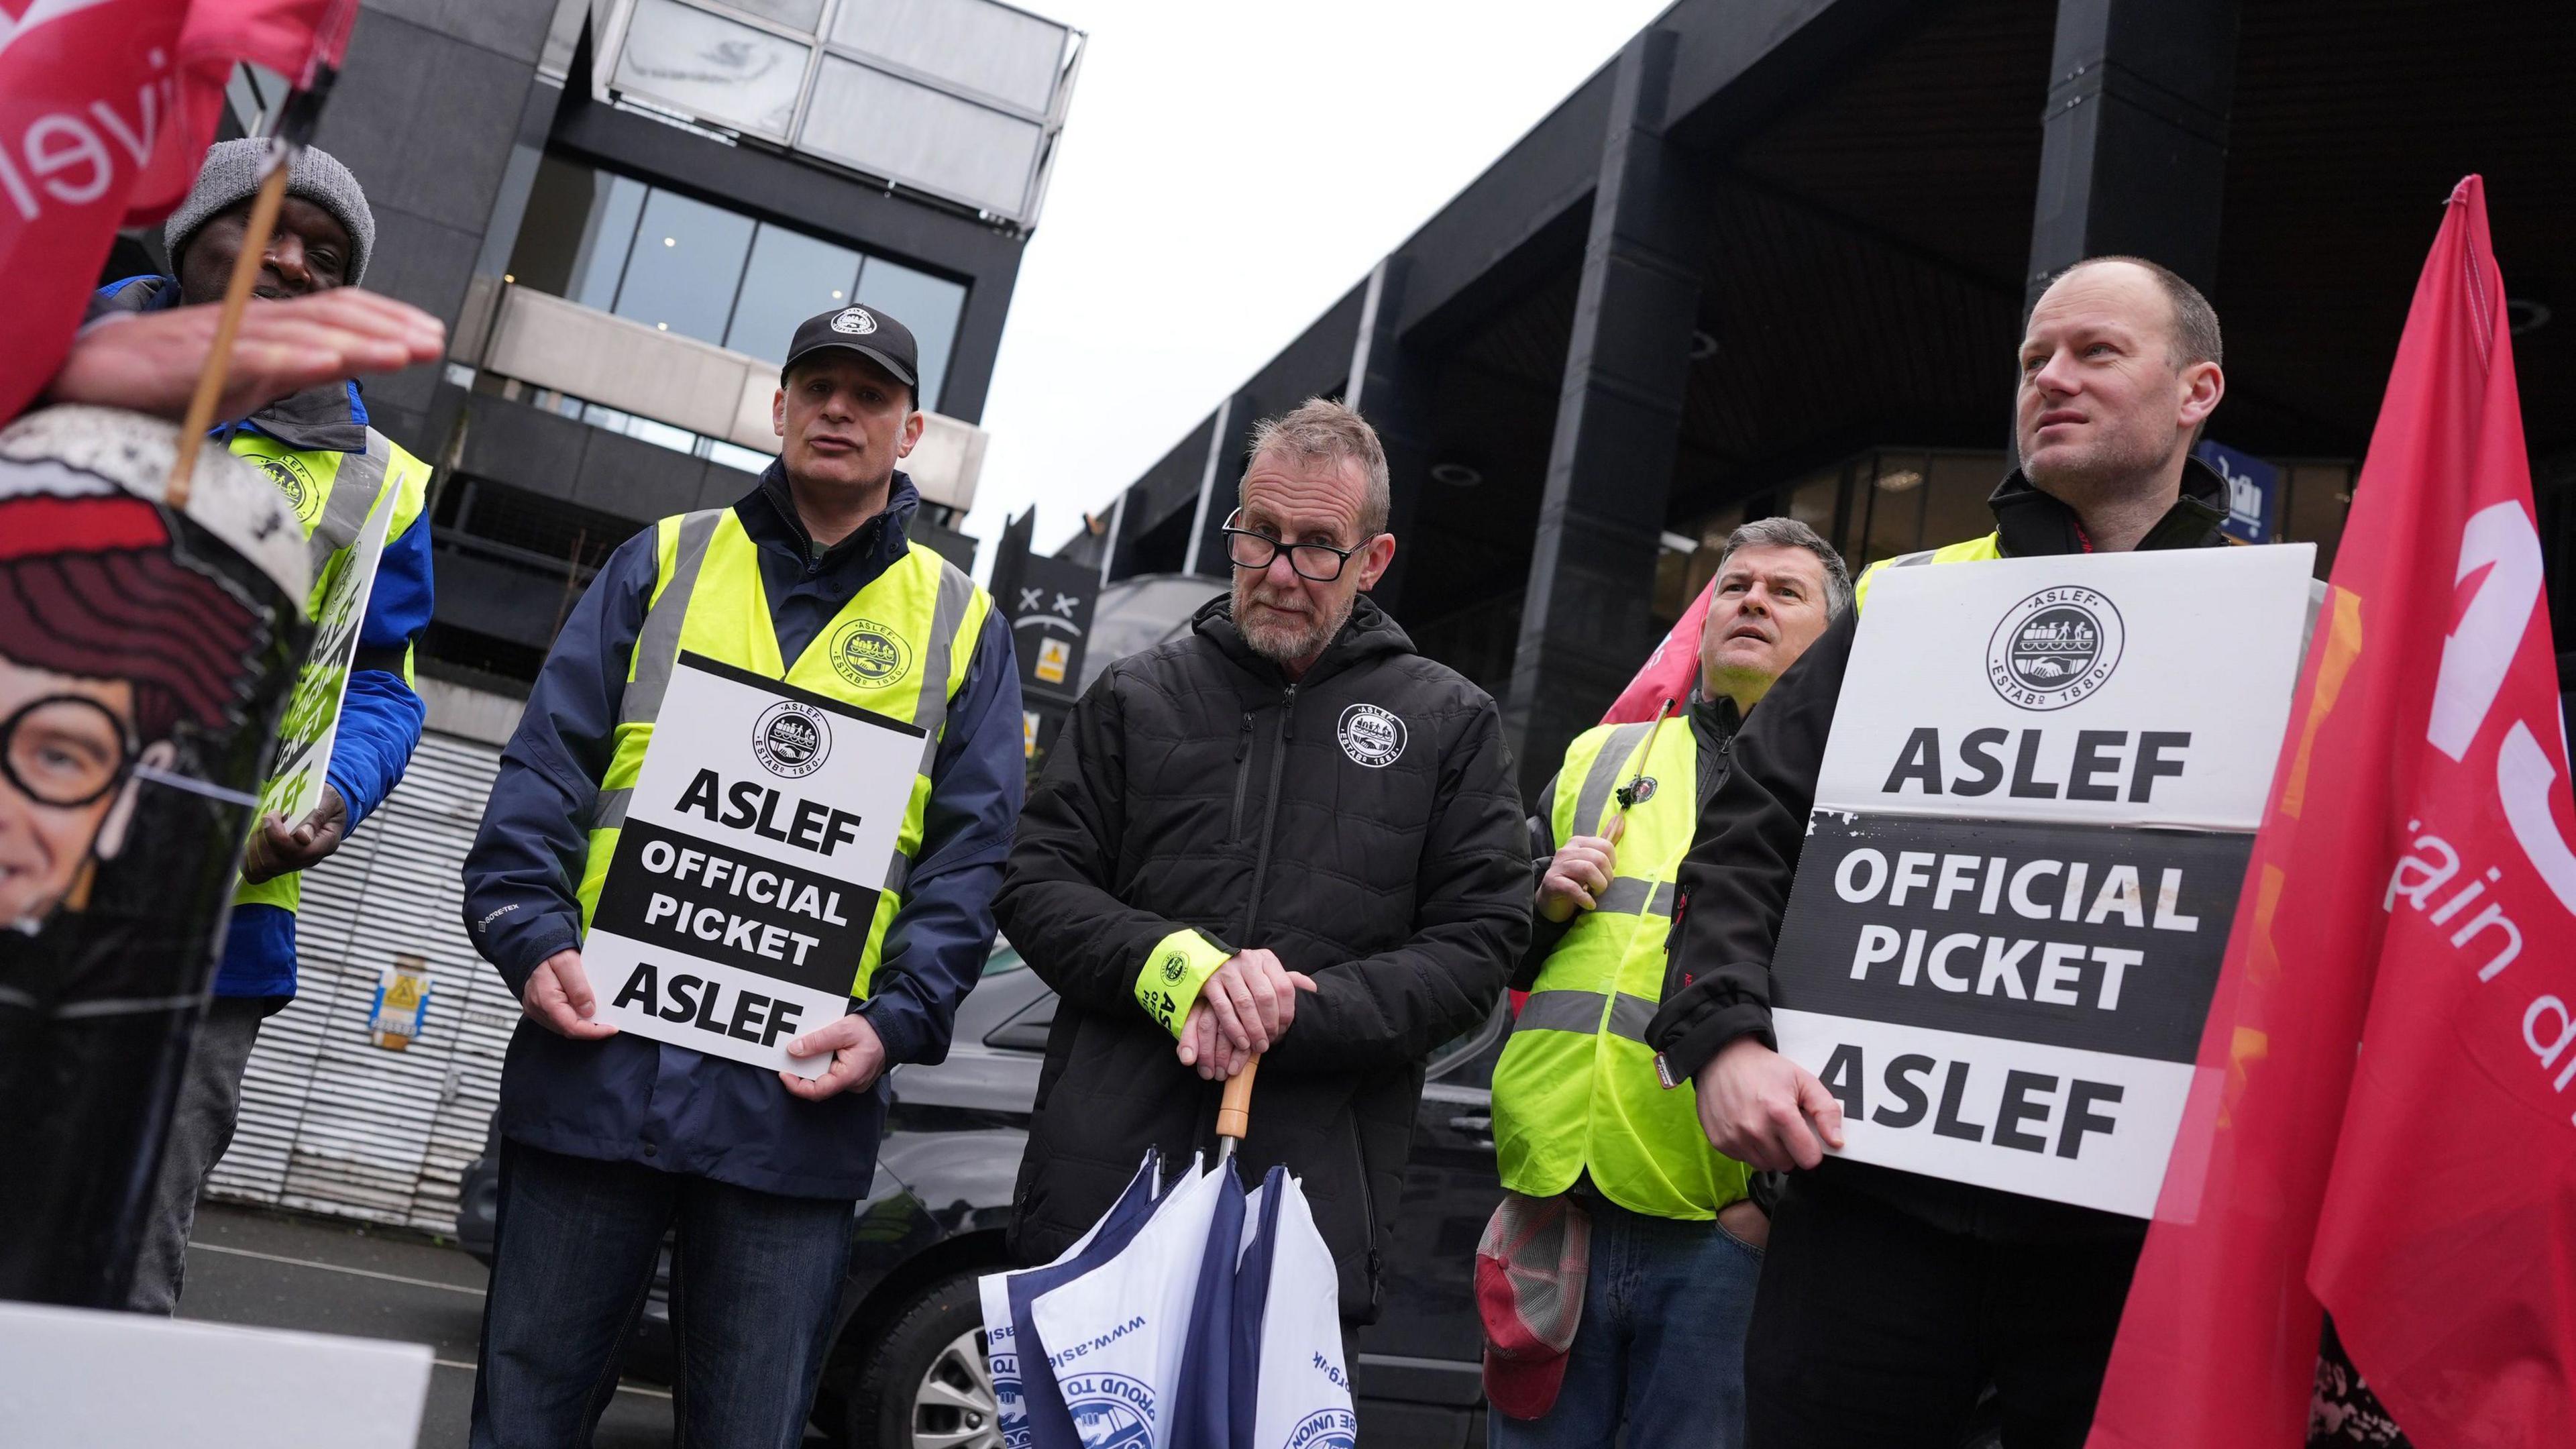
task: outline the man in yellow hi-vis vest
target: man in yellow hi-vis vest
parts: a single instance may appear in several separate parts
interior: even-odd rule
[[[252,831],[210,1004],[176,1102],[127,1304],[137,1311],[170,1313],[179,1297],[195,1204],[204,1181],[233,1138],[249,1058],[264,1019],[287,1006],[297,994],[297,922],[303,872],[327,859],[393,791],[419,741],[426,710],[412,687],[411,649],[433,614],[431,530],[425,515],[431,468],[372,427],[357,383],[334,379],[263,403],[217,428],[215,439],[275,482],[305,535],[314,581],[306,606],[308,617],[350,570],[373,570],[318,804],[297,820],[272,814]],[[102,288],[90,304],[92,325],[111,329],[221,300],[244,237],[267,143],[244,138],[211,147],[187,198],[163,229],[173,275],[128,277]],[[286,196],[264,253],[252,310],[356,287],[376,246],[374,217],[357,179],[330,154],[306,147],[289,164]],[[361,534],[380,500],[389,510],[381,540]]]
[[[783,450],[752,492],[729,507],[664,519],[612,554],[558,634],[500,768],[463,877],[468,932],[525,1007],[502,1074],[499,1220],[472,1417],[475,1446],[550,1446],[587,1442],[666,1234],[675,1229],[673,1310],[690,1442],[792,1445],[801,1435],[838,1319],[856,1200],[870,1189],[892,1066],[944,1058],[957,1004],[980,974],[994,936],[993,898],[1023,795],[1020,696],[1008,629],[968,576],[906,535],[921,498],[896,465],[922,433],[915,339],[893,316],[856,304],[807,319],[788,347],[772,414]],[[813,947],[801,990],[849,1007],[834,1020],[795,1020],[791,1041],[749,1009],[743,975],[778,977]],[[650,789],[663,769],[706,781],[703,819],[657,819]],[[814,1079],[726,1057],[765,1030],[794,1057],[830,1061]],[[651,968],[609,971],[598,933],[654,932],[661,919]],[[718,687],[776,697],[751,728],[716,728]],[[622,844],[652,879],[649,907],[621,917]],[[866,812],[892,860],[833,854]],[[664,1023],[705,1050],[639,1034]],[[624,1009],[633,1031],[597,1018]]]
[[[1699,687],[1654,722],[1596,726],[1573,741],[1530,822],[1540,869],[1532,945],[1514,986],[1529,990],[1493,1079],[1493,1119],[1508,1216],[1554,1210],[1531,1201],[1567,1196],[1590,1225],[1589,1269],[1570,1351],[1557,1358],[1488,1356],[1491,1440],[1498,1446],[1733,1446],[1741,1442],[1741,1354],[1767,1223],[1742,1164],[1717,1154],[1701,1132],[1689,1091],[1662,1091],[1642,1033],[1661,996],[1676,877],[1700,807],[1729,769],[1731,737],[1773,682],[1851,603],[1851,580],[1839,555],[1805,523],[1768,517],[1735,529],[1721,556],[1700,641]]]

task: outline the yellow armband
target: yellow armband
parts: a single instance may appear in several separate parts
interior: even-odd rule
[[[1214,944],[1196,929],[1184,928],[1158,941],[1148,953],[1147,960],[1136,981],[1135,996],[1140,1005],[1178,1039],[1192,1004],[1196,1001],[1207,978],[1233,955]]]

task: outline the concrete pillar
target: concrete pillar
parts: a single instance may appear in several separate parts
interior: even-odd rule
[[[1550,451],[1519,636],[1502,717],[1528,795],[1548,777],[1572,736],[1593,724],[1657,642],[1650,597],[1677,446],[1707,233],[1703,209],[1710,185],[1704,160],[1668,139],[1664,126],[1674,36],[1652,27],[1635,38],[1617,60],[1613,98],[1584,251],[1575,317]]]
[[[2025,303],[2033,303],[2051,275],[2085,256],[2113,253],[2142,256],[2165,265],[2207,292],[2216,280],[2228,115],[2232,100],[2238,16],[2238,0],[2059,0]]]
[[[1431,362],[1403,342],[1397,327],[1409,261],[1395,253],[1377,263],[1366,283],[1344,398],[1372,424],[1388,457],[1391,489],[1388,529],[1399,540],[1396,556],[1371,596],[1401,623],[1405,584],[1412,556],[1407,546],[1424,543],[1411,529],[1431,461],[1430,420]]]

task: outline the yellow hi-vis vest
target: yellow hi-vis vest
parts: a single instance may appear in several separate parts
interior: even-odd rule
[[[1922,565],[1997,559],[2003,557],[2000,547],[2000,533],[1996,532],[1977,538],[1888,559],[1869,565],[1854,585],[1853,605],[1856,612],[1864,607],[1875,576],[1884,569]]]
[[[370,427],[364,453],[346,453],[329,449],[299,450],[264,434],[241,430],[230,439],[228,451],[266,473],[290,503],[307,539],[313,582],[303,609],[309,621],[352,560],[352,547],[379,497],[389,489],[395,495],[386,540],[398,539],[424,511],[431,468]],[[295,912],[300,906],[301,872],[288,872],[256,885],[237,885],[235,904],[265,904]],[[412,681],[412,651],[406,648],[401,672],[407,685]]]
[[[1689,847],[1697,818],[1697,747],[1688,717],[1675,717],[1658,730],[1646,723],[1596,727],[1577,738],[1566,752],[1549,814],[1555,840],[1605,834],[1616,811],[1615,791],[1641,773],[1654,787],[1631,807],[1615,856],[1616,877],[1594,910],[1580,912],[1545,962],[1515,1024],[1493,1078],[1492,1112],[1503,1186],[1536,1197],[1563,1193],[1586,1171],[1599,1193],[1632,1212],[1669,1219],[1706,1220],[1747,1194],[1747,1168],[1711,1148],[1697,1118],[1693,1086],[1662,1089],[1643,1032],[1660,1004],[1677,870]]]
[[[658,567],[654,592],[633,649],[608,769],[602,779],[578,893],[587,932],[679,654],[684,650],[920,727],[926,734],[897,841],[898,853],[879,897],[851,994],[866,997],[911,861],[920,847],[935,758],[950,704],[967,677],[990,599],[970,578],[919,542],[852,598],[791,665],[782,660],[753,542],[730,507],[665,518],[657,523]]]

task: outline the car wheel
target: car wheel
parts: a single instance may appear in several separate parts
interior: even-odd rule
[[[948,1278],[911,1301],[901,1312],[860,1372],[850,1403],[846,1443],[866,1449],[1003,1449],[997,1401],[988,1364],[976,1275]]]

